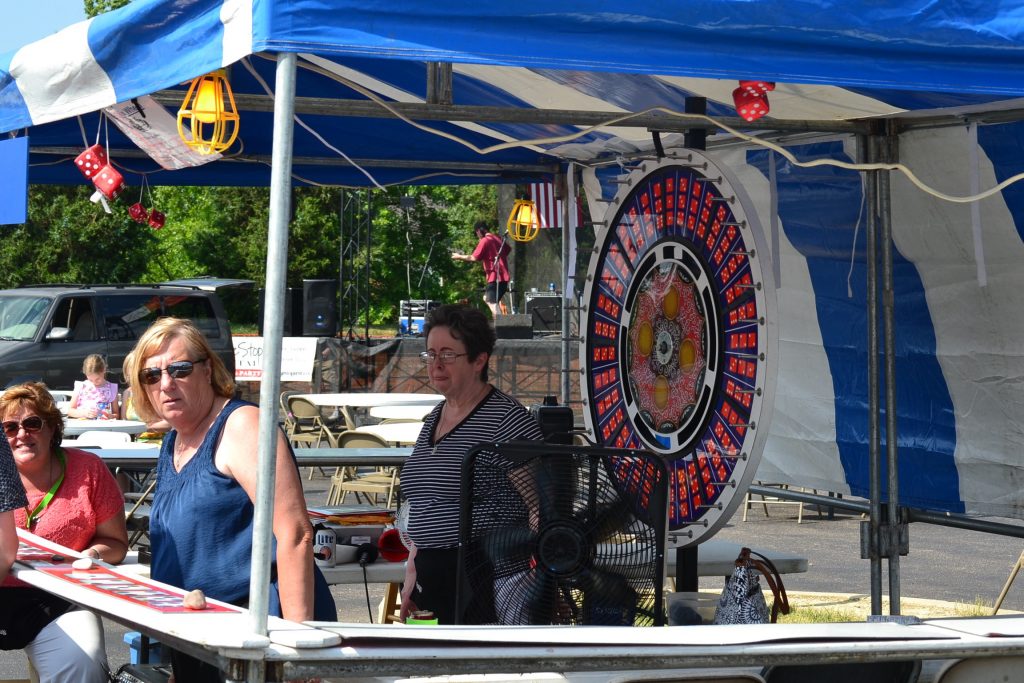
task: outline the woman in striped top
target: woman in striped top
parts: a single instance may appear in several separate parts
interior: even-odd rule
[[[427,417],[414,449],[402,471],[402,491],[409,504],[408,533],[415,546],[410,553],[402,594],[401,619],[417,609],[432,610],[443,625],[455,623],[455,596],[461,491],[460,486],[461,465],[466,452],[480,443],[542,438],[540,428],[527,410],[516,400],[488,383],[488,363],[495,344],[495,334],[486,316],[479,310],[463,305],[444,305],[430,312],[425,323],[426,351],[421,354],[432,386],[446,398]]]

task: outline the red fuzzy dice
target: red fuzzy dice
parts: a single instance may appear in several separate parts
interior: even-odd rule
[[[769,111],[769,103],[766,95],[752,92],[744,87],[739,87],[733,91],[733,97],[737,114],[745,120],[749,122],[756,120],[766,115]]]
[[[108,199],[115,199],[120,193],[126,189],[123,177],[118,171],[108,164],[98,168],[92,178],[93,183],[100,192]]]
[[[75,164],[82,174],[88,179],[93,179],[100,169],[108,165],[108,159],[104,149],[100,144],[95,144],[78,155],[75,160]]]

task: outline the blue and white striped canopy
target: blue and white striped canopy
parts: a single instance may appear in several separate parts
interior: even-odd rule
[[[181,85],[218,67],[229,66],[235,92],[265,95],[273,85],[273,55],[284,50],[300,54],[298,97],[367,100],[367,92],[388,101],[423,103],[426,98],[426,60],[452,62],[454,104],[625,113],[657,106],[682,111],[687,96],[707,96],[711,114],[735,116],[731,94],[739,79],[758,78],[780,83],[771,96],[771,117],[780,120],[827,120],[1019,108],[1024,91],[1024,25],[1014,11],[992,3],[915,1],[890,11],[873,2],[747,1],[650,2],[640,9],[606,1],[496,3],[341,0],[135,0],[126,7],[77,24],[0,58],[0,133],[32,127],[32,182],[79,182],[71,165],[51,163],[97,137],[98,109]],[[378,183],[516,181],[570,158],[587,159],[650,146],[650,134],[642,128],[605,127],[566,143],[544,143],[481,154],[469,147],[579,133],[573,126],[421,121],[463,143],[394,119],[305,115],[295,137],[295,182],[370,185],[373,181],[349,166],[330,166],[345,155],[364,164]],[[267,184],[272,114],[245,110],[241,128],[241,161],[148,176],[156,184]],[[121,160],[129,184],[158,169],[152,162]],[[112,152],[133,145],[112,127],[108,137]],[[479,164],[508,164],[499,171]]]
[[[229,66],[235,92],[264,95],[272,87],[276,52],[299,53],[298,97],[425,103],[428,61],[453,63],[453,104],[624,113],[659,107],[682,111],[687,96],[706,96],[711,116],[734,116],[731,93],[740,78],[775,80],[770,116],[779,121],[914,118],[929,115],[1001,113],[1011,120],[1024,98],[1024,22],[1017,7],[997,2],[912,1],[899,3],[760,0],[659,1],[630,5],[603,1],[494,3],[351,0],[135,0],[131,4],[0,57],[0,131],[31,136],[30,182],[83,182],[70,159],[96,139],[102,108],[172,88],[219,67]],[[901,464],[901,503],[929,509],[1024,517],[1021,446],[1024,439],[1023,322],[1016,299],[1024,288],[1024,191],[1016,184],[973,208],[934,199],[896,176],[892,208],[896,264],[898,422]],[[733,169],[753,198],[762,225],[779,225],[773,261],[778,274],[779,374],[773,421],[759,478],[860,495],[868,493],[864,208],[862,177],[855,172],[827,167],[803,169],[776,155],[770,174],[768,150],[734,145],[714,153]],[[653,146],[646,129],[607,125],[575,138],[511,146],[483,154],[472,147],[577,134],[573,125],[426,121],[427,131],[399,119],[302,113],[294,134],[294,182],[369,186],[367,174],[336,162],[344,152],[379,183],[512,182],[548,178],[568,161],[613,160]],[[983,189],[1023,170],[1021,124],[979,125],[976,143],[966,127],[913,131],[900,136],[900,159],[937,188],[968,195],[973,181]],[[101,132],[129,183],[195,185],[266,185],[270,177],[271,112],[242,110],[242,155],[194,168],[163,172],[148,158],[117,154],[135,146],[113,125]],[[786,144],[799,157],[854,160],[854,138],[833,133]]]

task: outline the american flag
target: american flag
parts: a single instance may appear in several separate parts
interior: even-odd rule
[[[545,183],[533,183],[529,185],[530,198],[536,206],[541,228],[561,228],[563,211],[563,200],[555,200],[553,183],[547,182]]]

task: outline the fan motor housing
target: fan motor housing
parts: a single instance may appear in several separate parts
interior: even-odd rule
[[[583,531],[576,526],[563,522],[557,522],[547,526],[540,531],[537,541],[536,556],[539,567],[552,574],[561,577],[574,575],[589,561],[589,557]]]

